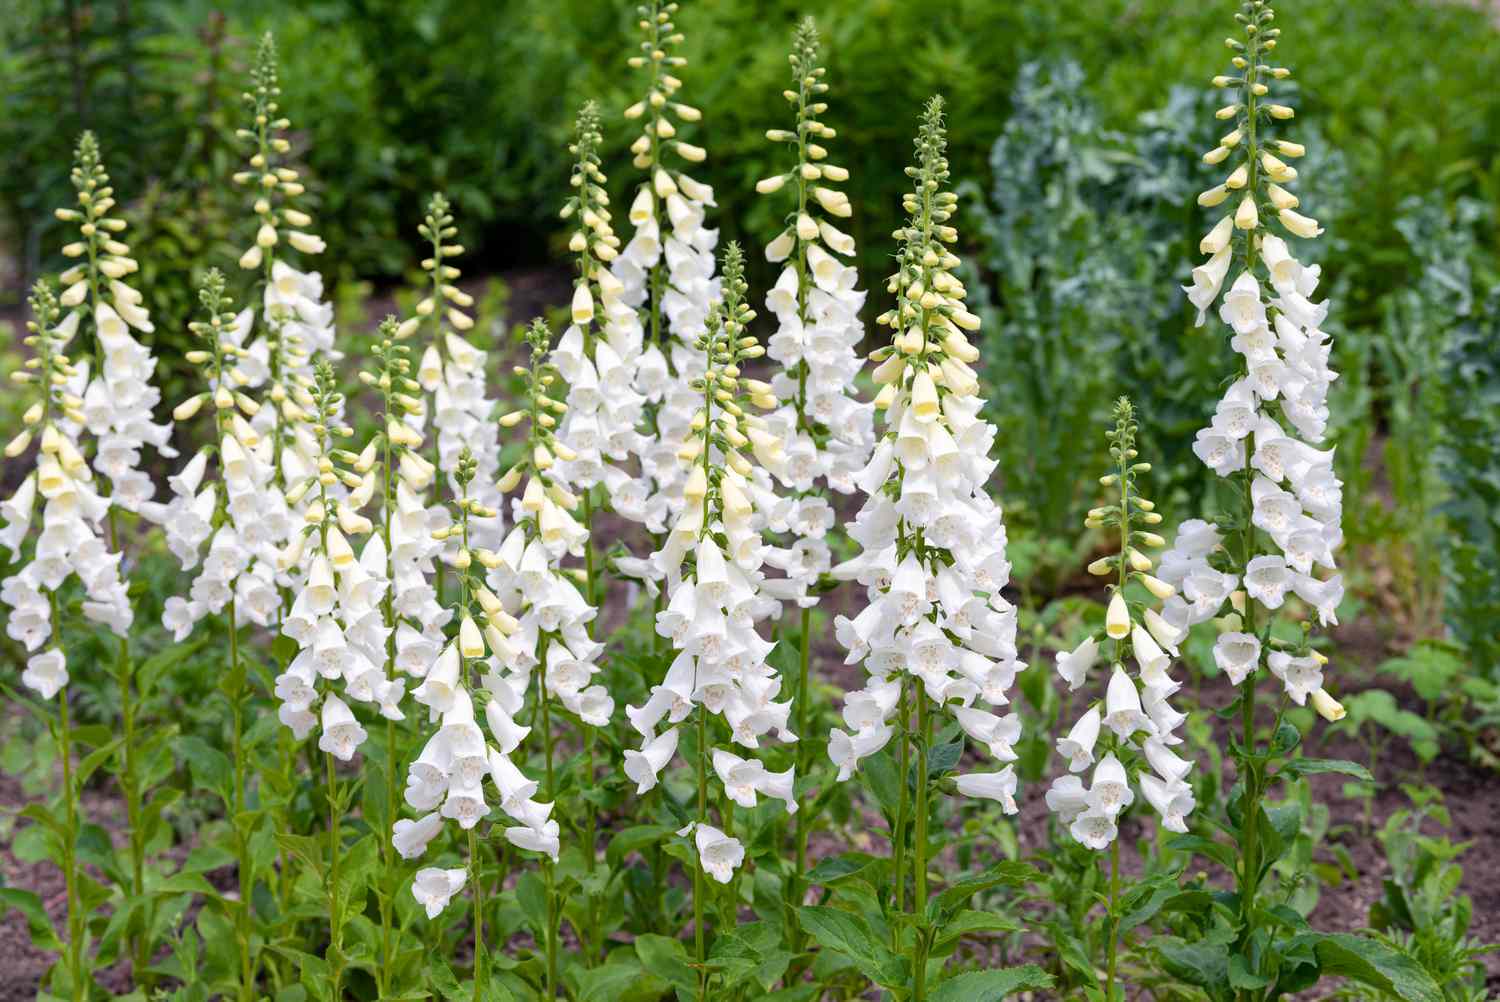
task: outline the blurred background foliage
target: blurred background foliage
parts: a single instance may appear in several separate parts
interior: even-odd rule
[[[1159,465],[1156,481],[1175,519],[1195,515],[1207,483],[1189,448],[1218,394],[1230,352],[1193,325],[1181,293],[1206,219],[1192,199],[1212,174],[1196,160],[1217,134],[1207,80],[1227,63],[1219,38],[1232,5],[1156,0],[952,0],[940,9],[898,0],[831,0],[810,8],[784,0],[687,0],[678,21],[687,38],[684,98],[705,112],[685,138],[710,150],[699,176],[716,187],[722,235],[758,247],[776,231],[783,206],[753,195],[753,180],[783,168],[763,130],[785,125],[786,50],[795,19],[813,12],[825,37],[835,158],[846,165],[872,314],[880,309],[916,111],[934,90],[947,95],[971,291],[987,315],[985,361],[1009,513],[1027,586],[1052,595],[1078,567],[1079,517],[1093,500],[1086,478],[1104,407],[1122,392],[1137,400]],[[13,273],[3,293],[14,307],[28,278],[58,266],[61,237],[49,210],[70,198],[66,172],[77,131],[94,128],[135,222],[134,239],[168,361],[203,269],[228,262],[249,239],[247,206],[226,180],[241,159],[233,138],[246,62],[259,31],[278,33],[285,95],[329,250],[323,267],[343,291],[390,287],[416,264],[415,223],[431,190],[444,189],[455,204],[474,277],[557,266],[563,235],[556,218],[569,168],[565,148],[576,108],[591,97],[606,109],[606,165],[619,203],[633,183],[619,111],[639,97],[640,80],[623,64],[636,39],[629,0],[8,0],[0,14],[0,231]],[[1500,292],[1495,291],[1500,162],[1500,47],[1491,12],[1458,2],[1303,0],[1280,10],[1307,158],[1303,202],[1329,229],[1320,242],[1337,352],[1336,428],[1350,542],[1367,555],[1346,560],[1359,593],[1374,598],[1405,640],[1445,633],[1492,677],[1500,673],[1500,576],[1494,555],[1500,539]]]

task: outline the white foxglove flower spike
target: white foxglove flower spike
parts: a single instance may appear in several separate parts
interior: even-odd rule
[[[1153,528],[1162,521],[1152,502],[1139,493],[1139,479],[1151,466],[1137,461],[1135,412],[1128,399],[1116,403],[1114,426],[1108,435],[1115,470],[1100,482],[1116,494],[1111,503],[1090,510],[1085,525],[1092,529],[1118,529],[1118,548],[1089,567],[1094,574],[1114,576],[1106,619],[1106,638],[1089,638],[1072,654],[1058,654],[1059,671],[1074,692],[1087,682],[1083,670],[1072,668],[1082,652],[1091,663],[1103,646],[1108,646],[1112,665],[1101,708],[1097,693],[1066,736],[1057,742],[1057,752],[1067,761],[1069,773],[1055,780],[1047,802],[1080,843],[1097,850],[1107,848],[1118,835],[1117,816],[1134,801],[1131,783],[1140,788],[1169,830],[1180,830],[1185,814],[1192,809],[1192,797],[1185,781],[1192,764],[1167,747],[1182,742],[1173,732],[1186,719],[1167,703],[1179,685],[1170,677],[1171,653],[1184,634],[1150,607],[1144,607],[1127,596],[1127,586],[1134,578],[1154,597],[1156,561],[1141,551],[1164,544]],[[1078,813],[1076,775],[1098,761],[1085,812]],[[1207,553],[1217,542],[1187,524],[1182,536],[1196,539]],[[1165,573],[1170,562],[1164,558],[1160,569]],[[1134,663],[1134,676],[1125,667]]]

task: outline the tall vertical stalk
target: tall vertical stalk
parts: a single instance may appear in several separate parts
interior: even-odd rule
[[[342,946],[342,926],[339,901],[341,873],[340,860],[342,853],[341,827],[342,823],[340,795],[338,790],[334,756],[330,753],[325,753],[325,774],[329,813],[328,830],[328,846],[330,858],[330,878],[328,892],[330,927],[330,944],[328,952],[332,998],[336,1000],[342,999],[342,980],[344,961]]]
[[[915,695],[918,705],[918,747],[914,847],[914,889],[913,912],[917,919],[914,927],[916,938],[915,950],[913,1002],[926,1002],[926,972],[930,941],[930,931],[926,926],[929,803],[928,754],[932,736],[932,725],[929,709],[929,700],[919,684]]]
[[[909,757],[909,710],[908,703],[909,681],[903,677],[897,713],[897,739],[899,752],[898,779],[899,789],[897,814],[891,836],[893,848],[894,911],[899,913],[903,912],[905,876],[904,869],[910,762]],[[893,945],[899,950],[899,927],[893,929]]]
[[[250,920],[253,903],[253,885],[252,862],[240,819],[246,808],[246,782],[243,746],[243,685],[239,682],[241,670],[235,597],[231,595],[226,608],[231,677],[237,681],[236,691],[230,696],[232,716],[232,757],[233,779],[231,824],[234,835],[239,902],[235,915],[236,935],[240,952],[241,982],[239,996],[242,1002],[250,1002],[255,996],[255,973],[251,942]]]
[[[699,984],[698,995],[699,1002],[705,1002],[707,985],[705,932],[704,927],[704,901],[706,894],[703,863],[700,857],[694,871],[693,901],[694,911],[694,940]],[[706,824],[708,819],[708,798],[707,709],[700,703],[696,709],[698,729],[697,783],[698,824]]]
[[[550,857],[544,856],[542,863],[546,895],[546,921],[545,940],[546,964],[546,998],[556,998],[558,957],[558,923],[554,865]],[[554,760],[554,738],[551,725],[550,700],[546,682],[546,654],[547,640],[544,636],[538,652],[539,705],[543,735],[545,772],[545,793],[547,802],[556,804],[556,791]]]

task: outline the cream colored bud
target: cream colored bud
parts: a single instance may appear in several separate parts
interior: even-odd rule
[[[1224,202],[1228,197],[1228,189],[1222,184],[1206,190],[1198,195],[1197,202],[1201,207],[1214,207]]]
[[[1237,209],[1234,219],[1236,227],[1242,230],[1255,230],[1259,224],[1258,212],[1253,195],[1247,194],[1241,201]]]
[[[185,400],[176,406],[173,411],[173,418],[177,421],[187,421],[193,417],[199,412],[206,401],[208,394],[199,394]]]
[[[1341,703],[1320,687],[1311,694],[1311,701],[1314,708],[1324,719],[1330,722],[1336,722],[1344,718],[1346,714],[1346,709]]]

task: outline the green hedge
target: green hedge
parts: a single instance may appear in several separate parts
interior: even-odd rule
[[[433,187],[450,191],[472,244],[493,267],[541,262],[556,239],[554,214],[567,173],[564,145],[575,107],[591,96],[613,111],[635,99],[638,83],[622,62],[636,40],[629,1],[321,0],[311,3],[189,0],[18,0],[0,22],[0,72],[8,81],[0,128],[9,168],[0,178],[0,202],[34,263],[51,262],[57,240],[39,214],[66,193],[66,152],[82,123],[99,130],[126,192],[200,176],[204,152],[218,152],[238,110],[234,89],[256,32],[273,27],[281,39],[288,110],[307,142],[325,233],[344,272],[393,277],[411,264],[413,223]],[[1161,105],[1173,84],[1200,86],[1225,63],[1216,45],[1231,3],[1189,5],[1172,0],[1060,0],[1044,4],[959,0],[938,7],[895,0],[835,0],[812,9],[826,36],[838,159],[848,164],[867,265],[881,273],[897,211],[913,123],[922,98],[941,89],[950,101],[955,176],[986,183],[988,150],[1009,117],[1012,86],[1022,63],[1066,57],[1081,64],[1104,128],[1130,127],[1141,112]],[[1492,200],[1500,190],[1500,44],[1483,14],[1456,3],[1316,0],[1284,9],[1285,51],[1302,81],[1301,111],[1350,163],[1346,214],[1331,223],[1343,242],[1329,264],[1349,273],[1354,316],[1374,321],[1378,294],[1408,274],[1411,256],[1390,223],[1402,199],[1446,185]],[[694,137],[711,151],[702,174],[718,189],[726,234],[759,243],[773,224],[772,210],[756,201],[749,184],[772,166],[762,131],[784,120],[785,52],[794,21],[809,8],[781,0],[687,0],[678,22],[688,37],[684,97],[705,110]],[[624,122],[609,117],[610,165],[620,185],[632,176],[623,162]],[[78,10],[82,100],[77,102],[67,9]],[[227,16],[222,45],[211,45],[218,9]]]

